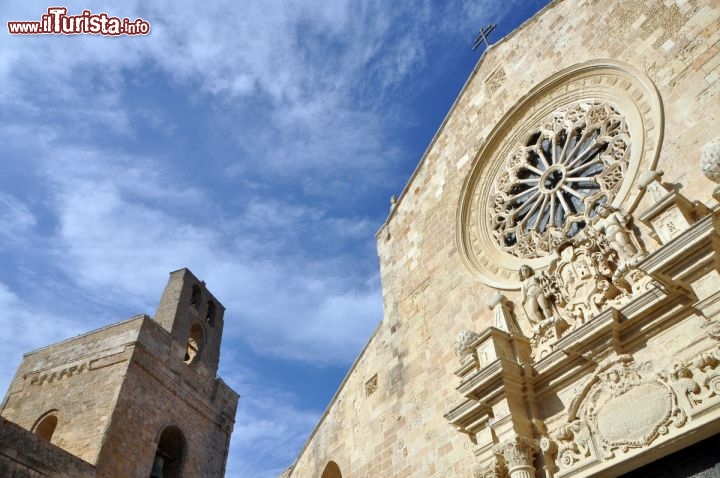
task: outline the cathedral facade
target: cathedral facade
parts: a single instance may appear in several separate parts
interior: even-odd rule
[[[385,316],[343,382],[297,459],[281,476],[288,478],[464,477],[489,478],[660,476],[716,476],[720,413],[720,3],[713,0],[557,0],[484,53],[377,235]]]
[[[188,269],[172,272],[154,318],[141,315],[26,354],[0,407],[0,477],[102,478],[133,477],[167,478],[223,476],[239,396],[216,376],[223,328],[224,307]]]

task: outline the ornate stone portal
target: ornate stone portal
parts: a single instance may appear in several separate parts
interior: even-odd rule
[[[522,140],[509,121],[538,117],[520,112],[532,99],[518,106],[498,128],[505,136],[490,139],[464,189],[458,217],[459,245],[466,254],[468,268],[483,282],[496,288],[519,289],[516,303],[494,299],[496,325],[481,333],[466,331],[458,337],[457,352],[462,366],[456,371],[463,400],[446,415],[451,424],[471,438],[478,465],[473,476],[534,477],[539,469],[546,477],[583,476],[615,476],[658,457],[657,444],[671,450],[718,431],[720,397],[720,206],[713,210],[660,183],[662,173],[649,170],[639,175],[640,165],[654,166],[652,128],[647,129],[651,100],[642,109],[644,116],[625,116],[620,97],[602,93],[604,74],[598,74],[594,98],[577,100],[572,94],[558,95],[567,103],[548,112],[541,107],[534,108],[545,115],[541,126],[529,128]],[[640,236],[633,212],[641,200],[641,191],[650,191],[652,206],[638,216],[661,246],[649,254]],[[702,169],[713,174],[712,155],[712,144],[703,152]],[[564,93],[574,90],[564,73]],[[537,91],[553,90],[554,78]],[[632,97],[644,99],[642,87]]]

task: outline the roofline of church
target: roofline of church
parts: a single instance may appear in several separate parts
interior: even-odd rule
[[[423,164],[431,149],[435,143],[468,86],[479,70],[488,50],[506,41],[512,36],[532,23],[547,10],[564,0],[552,0],[534,15],[497,42],[493,44],[482,54],[472,72],[466,81],[425,151],[418,164],[406,184],[396,204],[381,227],[376,234],[376,239],[381,231],[389,222]],[[330,411],[349,378],[354,371],[378,332],[384,320],[383,316],[363,348],[349,369],[318,421],[312,432],[307,439],[295,460],[284,472],[293,471],[299,459],[303,455]]]
[[[479,71],[481,66],[489,51],[494,51],[495,47],[507,41],[518,32],[524,29],[551,8],[564,0],[551,0],[549,3],[522,24],[502,38],[485,49],[479,59],[457,96],[448,112],[441,123],[407,182],[387,217],[376,233],[375,237],[379,240],[380,234],[384,227],[388,225],[406,194],[425,161],[429,153],[443,131],[450,117],[454,112],[457,105],[471,82]]]

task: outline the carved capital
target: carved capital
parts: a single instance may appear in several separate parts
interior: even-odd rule
[[[503,455],[508,467],[512,477],[514,469],[518,468],[533,467],[534,455],[541,450],[536,440],[518,436],[512,438],[497,445],[493,449],[494,453]]]
[[[504,478],[507,476],[504,467],[496,461],[495,462],[484,466],[479,465],[474,468],[472,473],[473,478]]]

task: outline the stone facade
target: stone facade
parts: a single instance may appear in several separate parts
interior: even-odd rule
[[[336,477],[540,477],[619,476],[720,432],[720,191],[717,186],[720,91],[720,3],[710,0],[615,0],[555,1],[484,54],[377,235],[383,288],[384,318],[358,358],[296,460],[283,477],[324,477],[331,462]]]
[[[1,408],[0,436],[22,436],[20,429],[9,421],[26,430],[21,440],[32,444],[37,453],[27,453],[33,460],[11,465],[20,470],[10,476],[44,476],[39,464],[56,467],[52,476],[150,476],[154,466],[164,468],[164,476],[223,476],[239,396],[216,376],[223,322],[223,307],[186,268],[171,274],[154,320],[143,315],[25,354]],[[15,469],[0,459],[0,475]],[[14,438],[2,441],[0,445],[11,450]],[[5,457],[31,448],[19,445],[15,452],[5,452]],[[71,471],[78,466],[85,474]]]

